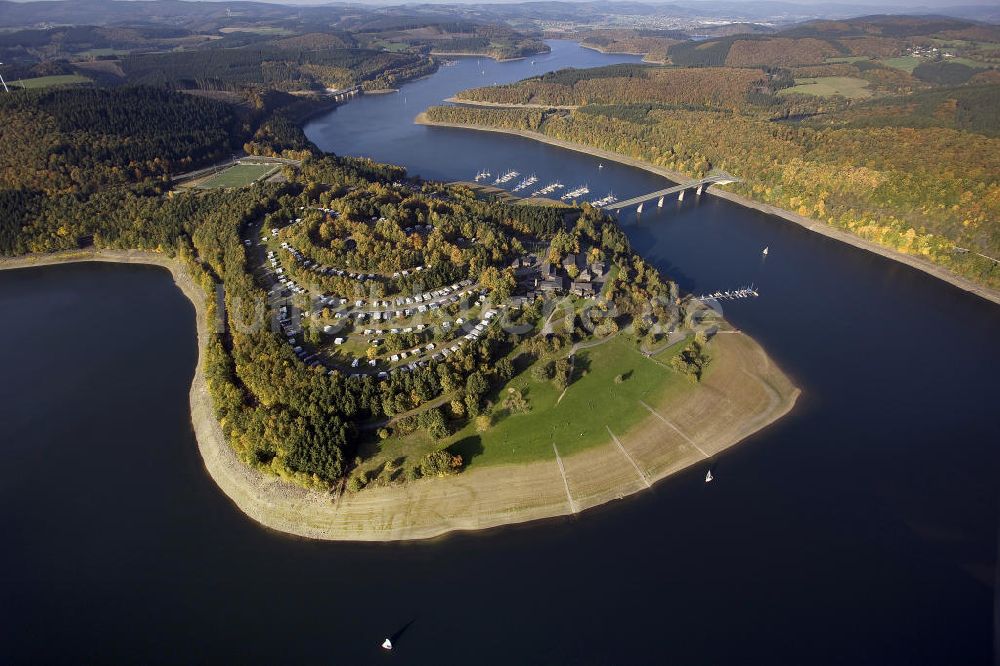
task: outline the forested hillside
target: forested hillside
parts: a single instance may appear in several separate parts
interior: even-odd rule
[[[281,90],[341,88],[361,83],[372,88],[390,87],[397,82],[433,71],[431,63],[424,56],[359,49],[332,48],[311,50],[248,47],[214,51],[210,54],[198,51],[134,55],[121,60],[121,68],[128,82],[146,84],[162,84],[180,87],[229,90],[250,86]]]
[[[784,30],[774,35],[754,35],[738,34],[702,41],[687,41],[669,46],[668,55],[673,64],[683,66],[793,66],[821,64],[831,59],[858,57],[885,58],[904,55],[911,46],[936,47],[962,40],[1000,42],[1000,28],[954,19],[939,17],[874,16],[839,21],[816,21]]]
[[[864,102],[801,95],[775,96],[771,91],[789,86],[790,71],[773,68],[769,70],[709,68],[669,69],[629,67],[616,73],[602,68],[529,79],[514,85],[468,91],[462,96],[505,103],[582,104],[575,112],[496,108],[434,107],[427,114],[432,121],[534,130],[556,138],[613,151],[692,176],[701,176],[718,167],[744,180],[730,187],[749,197],[823,221],[902,252],[919,254],[992,287],[1000,286],[1000,271],[989,257],[1000,257],[1000,146],[999,85],[973,85],[932,89],[926,87],[912,94],[877,97]]]
[[[679,31],[642,29],[643,30],[596,30],[587,32],[580,35],[582,45],[607,53],[627,53],[644,55],[646,60],[653,62],[666,62],[668,58],[668,52],[670,47],[687,39],[687,35]]]
[[[697,105],[711,108],[732,109],[745,107],[752,91],[771,91],[769,77],[763,70],[740,68],[686,69],[634,65],[614,65],[590,70],[561,70],[514,84],[472,89],[458,94],[458,99],[505,104],[541,104],[557,106],[564,105],[652,103],[682,105]]]
[[[51,194],[66,192],[89,192],[108,185],[136,182],[221,158],[238,145],[239,133],[238,120],[231,106],[220,102],[149,87],[108,89],[73,88],[23,92],[0,96],[0,110],[5,120],[0,126],[0,186],[6,189],[29,189]]]

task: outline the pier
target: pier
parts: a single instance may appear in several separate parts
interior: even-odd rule
[[[755,286],[751,285],[730,291],[720,292],[719,291],[709,294],[703,294],[694,299],[703,302],[710,300],[714,300],[718,301],[725,300],[736,300],[755,297],[759,296]]]

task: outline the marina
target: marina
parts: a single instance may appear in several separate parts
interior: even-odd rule
[[[696,299],[705,302],[711,300],[719,301],[728,300],[735,300],[758,297],[759,295],[753,284],[733,290],[719,291],[708,294],[702,294],[696,297]]]
[[[587,185],[582,185],[566,193],[560,197],[563,201],[567,201],[575,199],[587,194],[591,191]]]
[[[518,185],[513,188],[512,192],[518,192],[523,190],[538,182],[538,178],[533,174],[521,181]]]
[[[497,185],[505,184],[509,182],[521,174],[517,171],[511,170],[504,173],[497,178],[493,183]]]
[[[530,197],[544,196],[554,192],[564,187],[562,183],[557,181],[546,185],[546,186],[531,193]]]

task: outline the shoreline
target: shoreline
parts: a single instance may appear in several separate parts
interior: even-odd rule
[[[642,52],[614,51],[605,50],[599,47],[585,44],[581,42],[577,41],[579,46],[606,55],[641,56],[644,63],[662,65],[667,65],[667,60],[658,60],[649,58],[650,54]]]
[[[527,103],[528,104],[507,104],[475,100],[466,100],[453,96],[442,100],[445,102],[462,105],[487,107],[502,108],[535,109],[575,110],[579,108],[579,105],[554,105]]]
[[[69,263],[97,262],[153,265],[168,269],[178,287],[195,308],[198,358],[189,394],[192,428],[207,473],[239,510],[256,523],[283,533],[315,539],[341,541],[398,541],[436,538],[454,531],[478,530],[569,515],[645,490],[660,480],[723,451],[785,416],[793,407],[800,393],[753,339],[738,333],[715,336],[720,367],[713,365],[704,381],[665,404],[647,405],[651,416],[628,431],[610,434],[613,441],[558,459],[471,469],[452,477],[427,479],[400,486],[372,489],[335,498],[331,493],[308,490],[244,465],[226,440],[215,414],[202,369],[203,351],[210,336],[204,294],[180,260],[153,252],[122,250],[73,250],[45,255],[34,255],[0,260],[0,271]],[[720,418],[704,419],[704,413],[721,413]]]
[[[499,58],[491,54],[470,52],[442,52],[431,50],[428,54],[432,56],[449,57],[483,57],[491,59],[499,63],[506,62],[510,62],[527,59],[530,56],[522,56],[507,58]],[[533,54],[537,55],[541,54]]]
[[[976,283],[920,256],[901,253],[827,224],[772,205],[759,202],[742,195],[713,187],[705,188],[707,193],[729,201],[785,220],[829,238],[878,255],[914,268],[972,294],[1000,305],[1000,290],[994,290]],[[692,180],[687,175],[651,164],[647,162],[602,149],[560,139],[533,131],[434,121],[427,118],[426,112],[422,112],[414,118],[414,123],[429,126],[491,132],[514,135],[638,168],[663,176],[677,183],[682,183]]]

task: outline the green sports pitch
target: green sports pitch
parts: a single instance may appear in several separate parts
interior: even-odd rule
[[[208,178],[197,185],[198,189],[223,189],[244,187],[256,182],[281,169],[281,164],[269,163],[244,163],[234,165]]]

